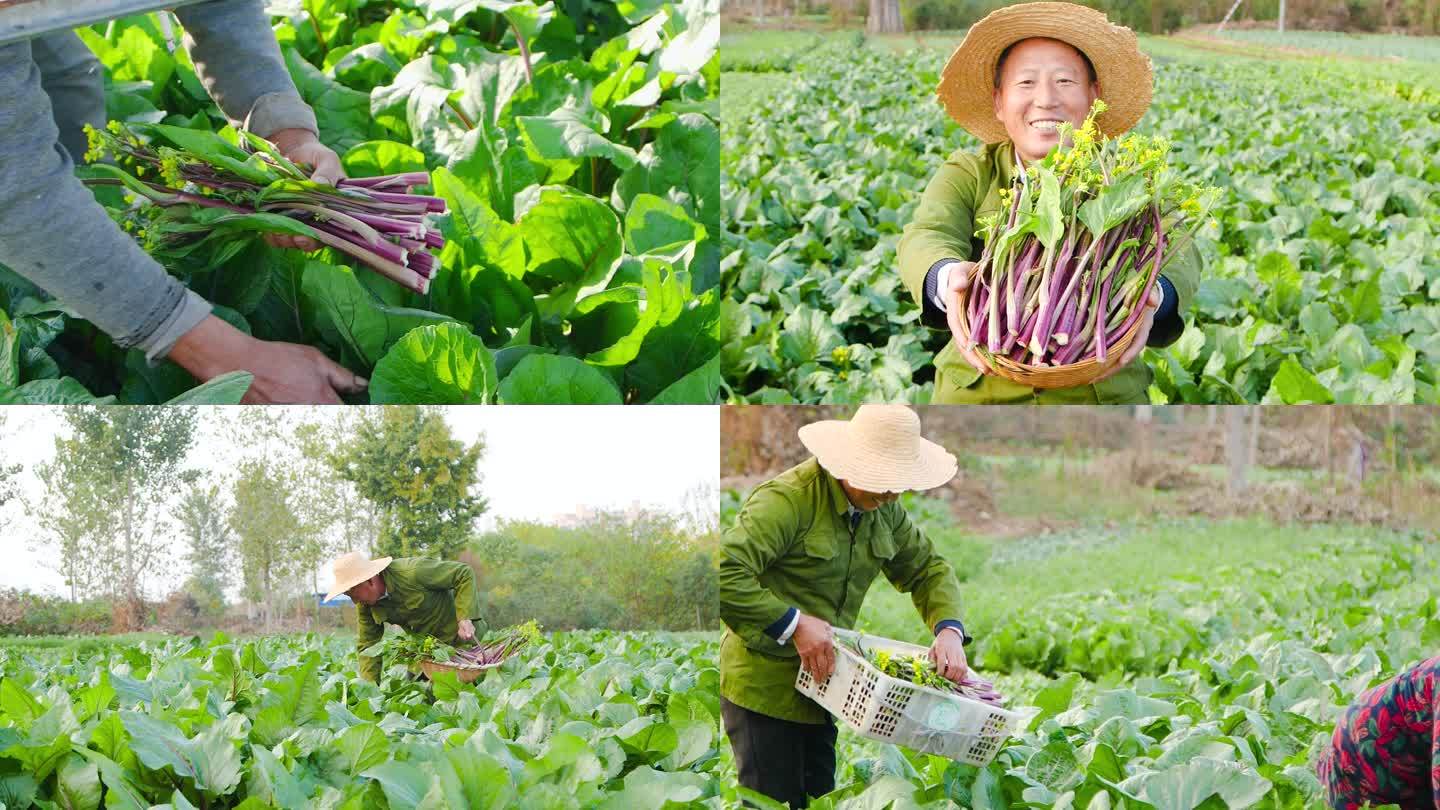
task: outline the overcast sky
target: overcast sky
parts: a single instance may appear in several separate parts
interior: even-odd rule
[[[479,468],[483,477],[480,488],[489,505],[480,530],[492,528],[502,519],[555,520],[583,508],[623,510],[635,504],[677,513],[684,508],[687,494],[704,485],[717,493],[719,464],[718,409],[704,406],[575,406],[467,407],[445,408],[445,417],[456,437],[471,443],[483,435],[485,449]],[[0,508],[0,587],[15,587],[60,594],[64,580],[54,571],[59,555],[35,545],[38,529],[16,502]],[[53,457],[54,438],[65,428],[58,408],[13,407],[0,409],[0,463],[23,462],[22,483],[28,501],[41,503],[44,495],[33,467]],[[222,409],[202,408],[196,445],[190,456],[190,467],[219,471],[231,468],[239,458],[254,452],[225,420]],[[314,419],[316,413],[297,408],[288,410]],[[178,571],[173,584],[184,578]]]

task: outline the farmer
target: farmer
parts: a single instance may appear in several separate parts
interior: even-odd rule
[[[1134,127],[1148,107],[1153,92],[1150,60],[1140,52],[1133,31],[1110,23],[1101,12],[1070,3],[1036,2],[1001,8],[972,27],[944,68],[937,94],[951,117],[986,144],[979,152],[955,151],[931,179],[897,247],[902,280],[922,311],[923,324],[945,330],[953,296],[967,286],[970,272],[985,246],[975,235],[977,221],[1001,209],[1000,196],[1028,164],[1042,159],[1060,143],[1055,125],[1066,121],[1079,129],[1097,97],[1109,106],[1096,120],[1101,132],[1114,137]],[[1192,245],[1164,268],[1145,308],[1136,338],[1094,385],[1040,391],[992,374],[981,356],[951,341],[936,357],[935,403],[1049,402],[1122,404],[1147,402],[1151,371],[1138,357],[1145,346],[1163,347],[1177,340],[1184,327],[1183,315],[1198,285],[1199,258]]]
[[[1339,810],[1355,810],[1364,806],[1398,805],[1404,808],[1440,808],[1440,730],[1440,656],[1419,664],[1384,683],[1363,692],[1343,714],[1334,731],[1330,744],[1322,753],[1316,767],[1330,807]]]
[[[472,618],[478,618],[475,577],[472,569],[464,563],[416,557],[369,559],[361,552],[349,552],[332,561],[334,581],[326,602],[344,592],[357,604],[357,653],[382,640],[385,623],[397,625],[408,632],[430,635],[453,646],[476,639]],[[383,663],[378,657],[360,656],[360,676],[367,680],[378,683]]]
[[[151,363],[167,356],[202,381],[238,369],[255,375],[245,401],[339,403],[338,394],[362,391],[367,382],[329,360],[313,347],[254,339],[211,313],[210,304],[170,276],[112,221],[73,172],[85,149],[84,124],[103,129],[106,119],[101,65],[75,33],[64,32],[0,46],[0,263],[32,282],[113,337],[118,346],[140,348]],[[332,184],[343,176],[337,155],[318,140],[315,114],[302,100],[288,72],[260,0],[225,0],[194,5],[175,11],[186,29],[186,43],[202,83],[230,121],[272,141],[290,160],[314,167],[314,180]],[[319,247],[312,240],[275,236],[271,244],[310,250]]]
[[[798,437],[814,457],[755,488],[724,537],[720,567],[720,610],[726,627],[720,653],[722,719],[736,759],[740,784],[796,808],[834,788],[836,728],[830,714],[793,687],[801,666],[822,682],[834,669],[832,625],[851,629],[870,585],[881,572],[898,589],[910,594],[925,623],[936,634],[929,656],[943,676],[960,683],[968,670],[958,579],[897,501],[901,493],[938,487],[956,475],[957,459],[941,447],[921,437],[918,415],[901,405],[863,405],[850,421],[823,421],[801,427]]]

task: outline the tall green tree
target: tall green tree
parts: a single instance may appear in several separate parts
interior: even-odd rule
[[[0,454],[0,507],[4,507],[7,502],[18,495],[18,476],[23,468],[19,462],[6,465],[8,460]],[[6,435],[5,426],[6,416],[0,413],[0,440]],[[0,441],[0,446],[4,445],[4,441]]]
[[[444,559],[453,558],[464,546],[487,503],[478,492],[480,482],[477,467],[483,453],[483,440],[470,445],[455,438],[439,410],[418,406],[393,406],[367,411],[334,461],[338,475],[354,484],[360,496],[374,504],[380,515],[380,529],[375,553],[394,556],[428,556]]]
[[[224,607],[224,588],[228,584],[232,556],[232,542],[234,537],[228,524],[225,506],[219,487],[213,484],[197,481],[190,486],[175,509],[174,516],[186,545],[185,559],[191,568],[186,589],[208,614],[215,614]]]
[[[233,492],[233,501],[228,520],[229,527],[235,534],[242,563],[244,591],[248,599],[261,604],[266,628],[272,627],[275,618],[277,599],[283,592],[284,581],[297,573],[296,539],[303,533],[302,523],[294,508],[295,495],[288,476],[265,461],[252,459],[241,463]]]
[[[175,491],[194,477],[184,465],[194,441],[195,413],[191,408],[76,406],[63,410],[71,438],[56,440],[55,464],[73,480],[74,499],[65,505],[92,530],[83,549],[103,574],[102,589],[131,608],[142,601],[145,582],[168,563],[169,547],[164,507]]]
[[[114,583],[106,577],[101,561],[106,555],[101,548],[103,541],[99,534],[109,514],[106,504],[96,491],[97,480],[85,463],[83,454],[65,451],[57,439],[57,454],[51,461],[37,465],[36,470],[44,494],[27,506],[27,512],[36,522],[41,530],[37,539],[39,546],[51,548],[59,554],[59,561],[55,569],[64,577],[70,600],[76,602],[100,593],[110,593]]]

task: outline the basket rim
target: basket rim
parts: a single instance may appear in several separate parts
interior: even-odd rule
[[[890,679],[938,697],[956,699],[1018,718],[1021,714],[1016,710],[1001,706],[996,706],[959,693],[942,691],[931,687],[904,681],[880,671],[863,656],[858,654],[838,640],[832,638],[832,643],[836,649],[863,667],[882,677]],[[924,651],[928,648],[906,642],[875,636],[870,637],[892,645]],[[860,634],[862,638],[870,634]],[[817,688],[820,682],[816,682]]]
[[[992,356],[992,363],[997,367],[993,373],[1020,384],[1039,388],[1029,381],[1016,377],[1052,377],[1070,374],[1089,374],[1092,370],[1096,372],[1089,381],[1076,384],[1081,385],[1093,384],[1099,376],[1117,365],[1120,358],[1133,342],[1144,319],[1137,318],[1128,330],[1120,336],[1112,348],[1118,348],[1113,362],[1101,363],[1097,358],[1093,357],[1062,365],[1039,366],[1016,361],[1002,355]],[[964,312],[965,303],[968,298],[968,290],[958,290],[953,305],[958,306],[960,312]],[[969,335],[968,324],[961,318],[956,318],[968,341]],[[952,333],[952,341],[961,337]]]

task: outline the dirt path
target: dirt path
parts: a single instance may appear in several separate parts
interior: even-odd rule
[[[1200,26],[1184,29],[1168,36],[1155,36],[1159,40],[1172,42],[1196,49],[1260,59],[1291,59],[1295,60],[1332,59],[1365,63],[1393,63],[1405,61],[1397,57],[1371,57],[1350,55],[1329,51],[1277,45],[1263,45],[1228,39],[1215,35],[1213,26]]]

